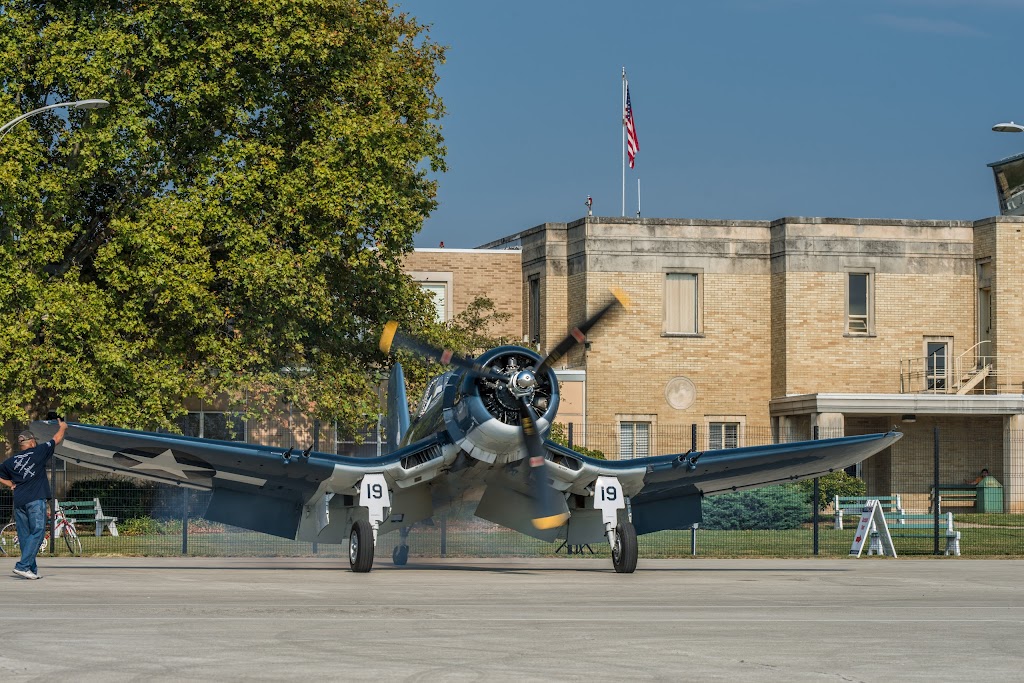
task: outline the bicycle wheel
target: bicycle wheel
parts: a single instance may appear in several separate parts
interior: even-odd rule
[[[15,523],[11,522],[5,526],[0,531],[0,553],[6,556],[15,553],[21,554],[17,546],[17,533]]]
[[[69,550],[73,556],[77,556],[81,554],[82,550],[82,545],[76,531],[72,528],[65,528],[65,529],[62,535]]]

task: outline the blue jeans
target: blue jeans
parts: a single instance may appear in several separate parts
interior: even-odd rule
[[[21,559],[14,567],[19,570],[37,573],[36,555],[44,539],[46,528],[46,500],[36,500],[15,508],[15,521],[21,552]]]

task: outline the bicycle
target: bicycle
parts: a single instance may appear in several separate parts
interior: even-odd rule
[[[55,502],[54,533],[56,537],[63,538],[69,550],[74,557],[82,553],[82,544],[75,528],[74,522],[68,519],[59,504]],[[10,522],[0,530],[0,554],[6,555],[15,554],[20,554],[19,541],[15,522]],[[48,527],[38,552],[44,552],[50,539],[50,532]]]

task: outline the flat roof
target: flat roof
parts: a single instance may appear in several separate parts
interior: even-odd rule
[[[820,393],[789,396],[770,400],[769,407],[771,416],[804,415],[814,413],[838,413],[868,415],[927,414],[938,415],[1005,415],[1024,414],[1024,395],[1014,394],[978,395],[934,394],[856,394]]]

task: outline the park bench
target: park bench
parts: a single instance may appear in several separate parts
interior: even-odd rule
[[[891,537],[912,537],[933,538],[935,533],[935,520],[932,514],[885,514],[886,521]],[[950,511],[939,516],[940,535],[944,535],[946,540],[945,555],[951,555],[960,556],[960,532],[954,529],[953,516]],[[878,534],[877,529],[873,523],[871,535]],[[941,526],[945,527],[944,532]]]
[[[902,514],[903,511],[899,494],[892,496],[834,496],[834,529],[843,530],[843,516],[850,516],[860,517],[864,507],[869,500],[878,500],[882,510],[888,519],[889,514]]]
[[[95,534],[98,538],[102,534],[104,526],[108,528],[112,536],[119,536],[116,524],[117,517],[104,515],[98,497],[90,500],[78,501],[59,501],[60,506],[68,519],[74,523],[95,523]]]
[[[975,508],[977,501],[977,484],[940,484],[938,491],[939,510],[941,514],[943,507],[966,507]],[[935,488],[933,485],[930,489],[932,503],[934,504],[935,498]]]

